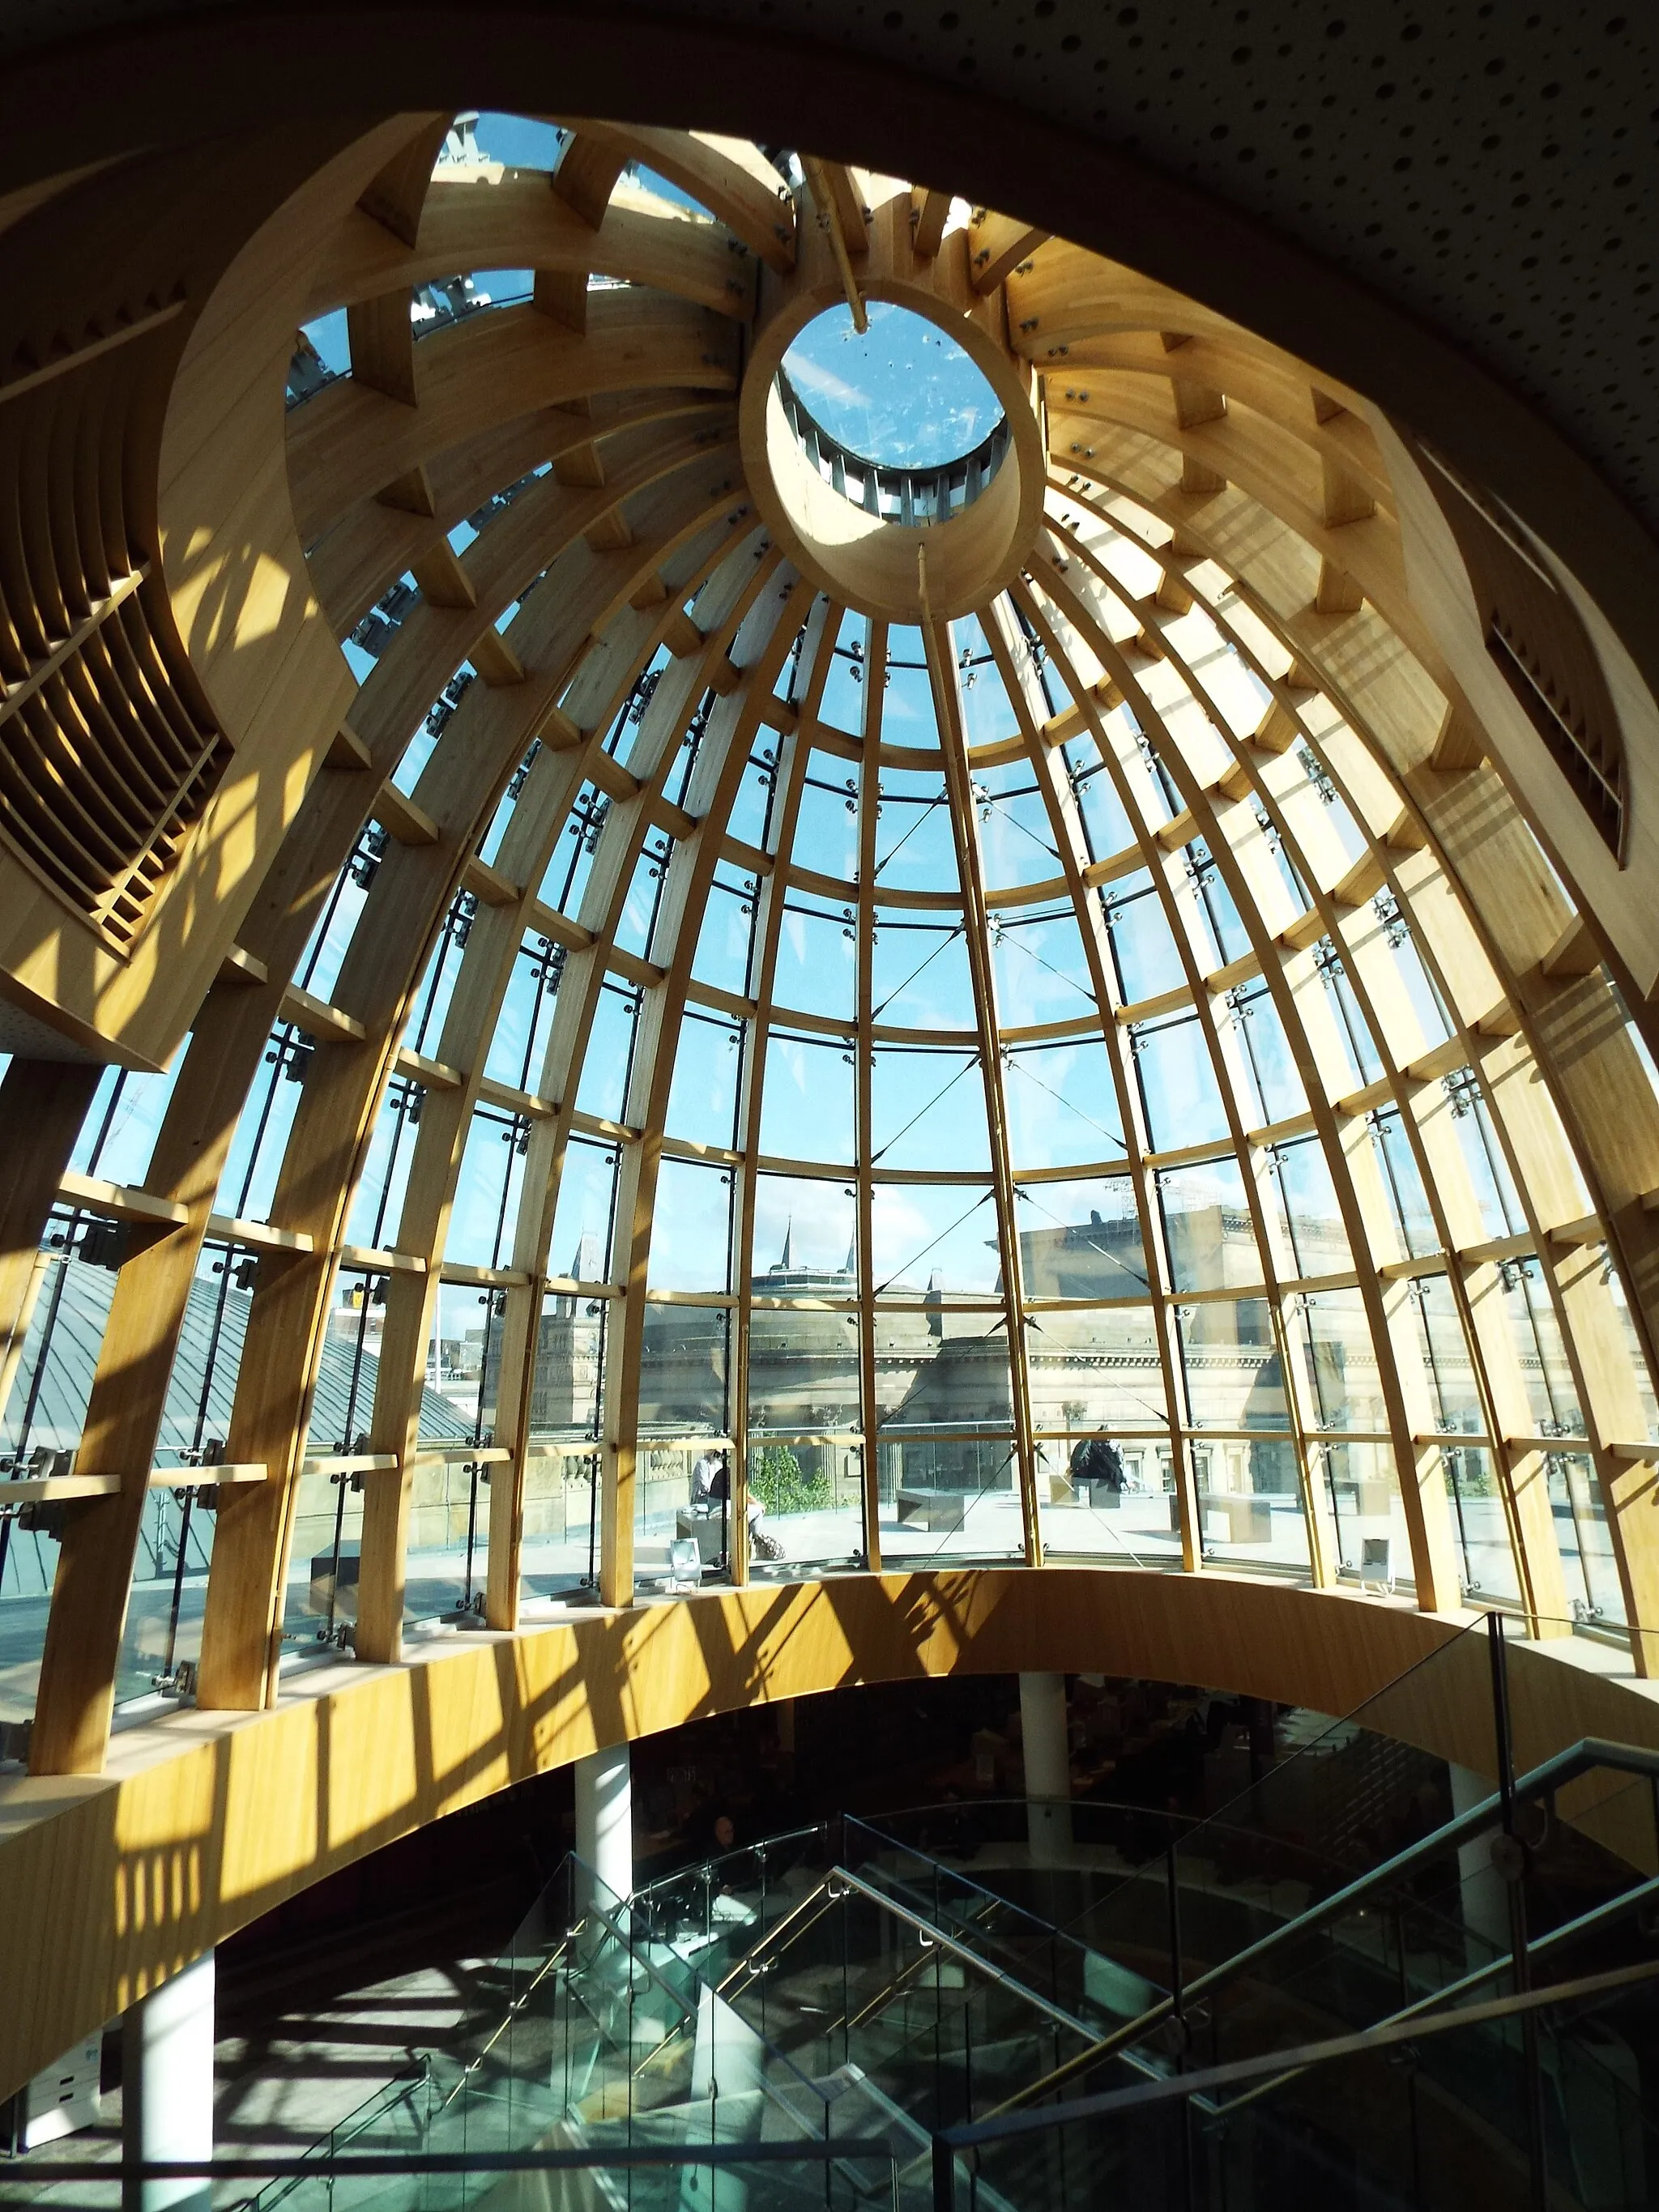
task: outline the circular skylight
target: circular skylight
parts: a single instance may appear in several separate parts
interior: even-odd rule
[[[829,436],[858,457],[892,470],[926,470],[946,465],[973,451],[994,431],[1004,414],[994,390],[964,350],[939,326],[903,307],[878,300],[868,305],[868,330],[860,335],[845,305],[827,311],[805,325],[784,356],[783,370],[803,404]]]

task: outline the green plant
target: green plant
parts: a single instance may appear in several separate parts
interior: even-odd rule
[[[794,1451],[785,1445],[769,1445],[757,1448],[750,1455],[749,1492],[769,1515],[783,1516],[825,1508],[831,1503],[831,1487],[828,1475],[821,1471],[808,1476],[803,1470]]]

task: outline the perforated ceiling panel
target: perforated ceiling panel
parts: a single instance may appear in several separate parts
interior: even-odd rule
[[[1214,0],[1152,0],[1113,8],[1085,0],[959,0],[951,7],[846,0],[651,0],[652,18],[745,26],[814,47],[830,43],[1046,114],[1244,209],[1352,273],[1455,339],[1547,415],[1647,518],[1659,526],[1659,434],[1649,391],[1659,310],[1654,288],[1656,208],[1659,208],[1659,9],[1462,0],[1433,7],[1305,0],[1246,7]],[[78,31],[178,14],[154,0],[63,0],[9,10],[0,51],[15,53]]]

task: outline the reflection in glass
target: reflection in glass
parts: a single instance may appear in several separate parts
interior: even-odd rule
[[[1133,1183],[1127,1176],[1060,1182],[1027,1182],[1016,1186],[1021,1267],[1026,1297],[1032,1299],[1109,1299],[1144,1297],[1150,1285]]]
[[[1309,1564],[1307,1531],[1297,1479],[1296,1448],[1291,1439],[1194,1440],[1191,1447],[1205,1559],[1305,1575]]]
[[[1282,1366],[1272,1327],[1272,1310],[1266,1298],[1221,1299],[1177,1306],[1175,1310],[1191,1422],[1195,1428],[1288,1430],[1290,1422]]]
[[[1166,1388],[1152,1307],[1146,1305],[1091,1310],[1082,1309],[1041,1312],[1027,1320],[1027,1346],[1033,1428],[1039,1433],[1058,1432],[1070,1438],[1098,1436],[1117,1442],[1128,1433],[1167,1427],[1169,1417]]]
[[[1155,1178],[1169,1254],[1172,1284],[1177,1291],[1210,1291],[1261,1283],[1263,1268],[1239,1162],[1230,1155],[1192,1166],[1160,1170]]]

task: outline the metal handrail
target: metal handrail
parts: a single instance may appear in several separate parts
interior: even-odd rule
[[[1476,1836],[1505,1816],[1506,1794],[1500,1790],[1196,1978],[1184,1988],[1182,2002],[1187,2005],[1256,1965],[1280,1946],[1343,1914],[1424,1863]],[[1546,1795],[1597,1768],[1659,1778],[1659,1753],[1587,1737],[1513,1782],[1511,1801]],[[1145,2038],[1176,2014],[1176,1999],[1169,1996],[1018,2094],[999,2111],[1009,2113],[1034,2095],[1045,2094]]]
[[[386,2154],[307,2160],[245,2155],[204,2160],[56,2161],[38,2170],[50,2182],[134,2182],[255,2178],[342,2179],[417,2175],[508,2173],[611,2168],[693,2167],[802,2162],[830,2165],[866,2159],[896,2166],[897,2155],[889,2137],[808,2138],[672,2145],[629,2143],[518,2151]]]
[[[1089,2026],[1008,1973],[914,1910],[843,1867],[836,1867],[830,1880],[843,1882],[883,1910],[912,1927],[931,1943],[975,1969],[988,1980],[1036,2008],[1057,2025],[1086,2038],[1091,2032]]]
[[[1212,2103],[1214,2092],[1283,2070],[1304,2071],[1329,2061],[1416,2043],[1458,2030],[1528,2016],[1541,2010],[1659,1980],[1659,1961],[1648,1961],[1522,1993],[1425,2020],[1401,2021],[1302,2046],[1161,2079],[1036,2111],[1006,2112],[935,2133],[933,2139],[934,2212],[953,2212],[956,2157],[963,2151],[979,2152],[988,2143],[1036,2134],[1081,2121],[1202,2097]]]

